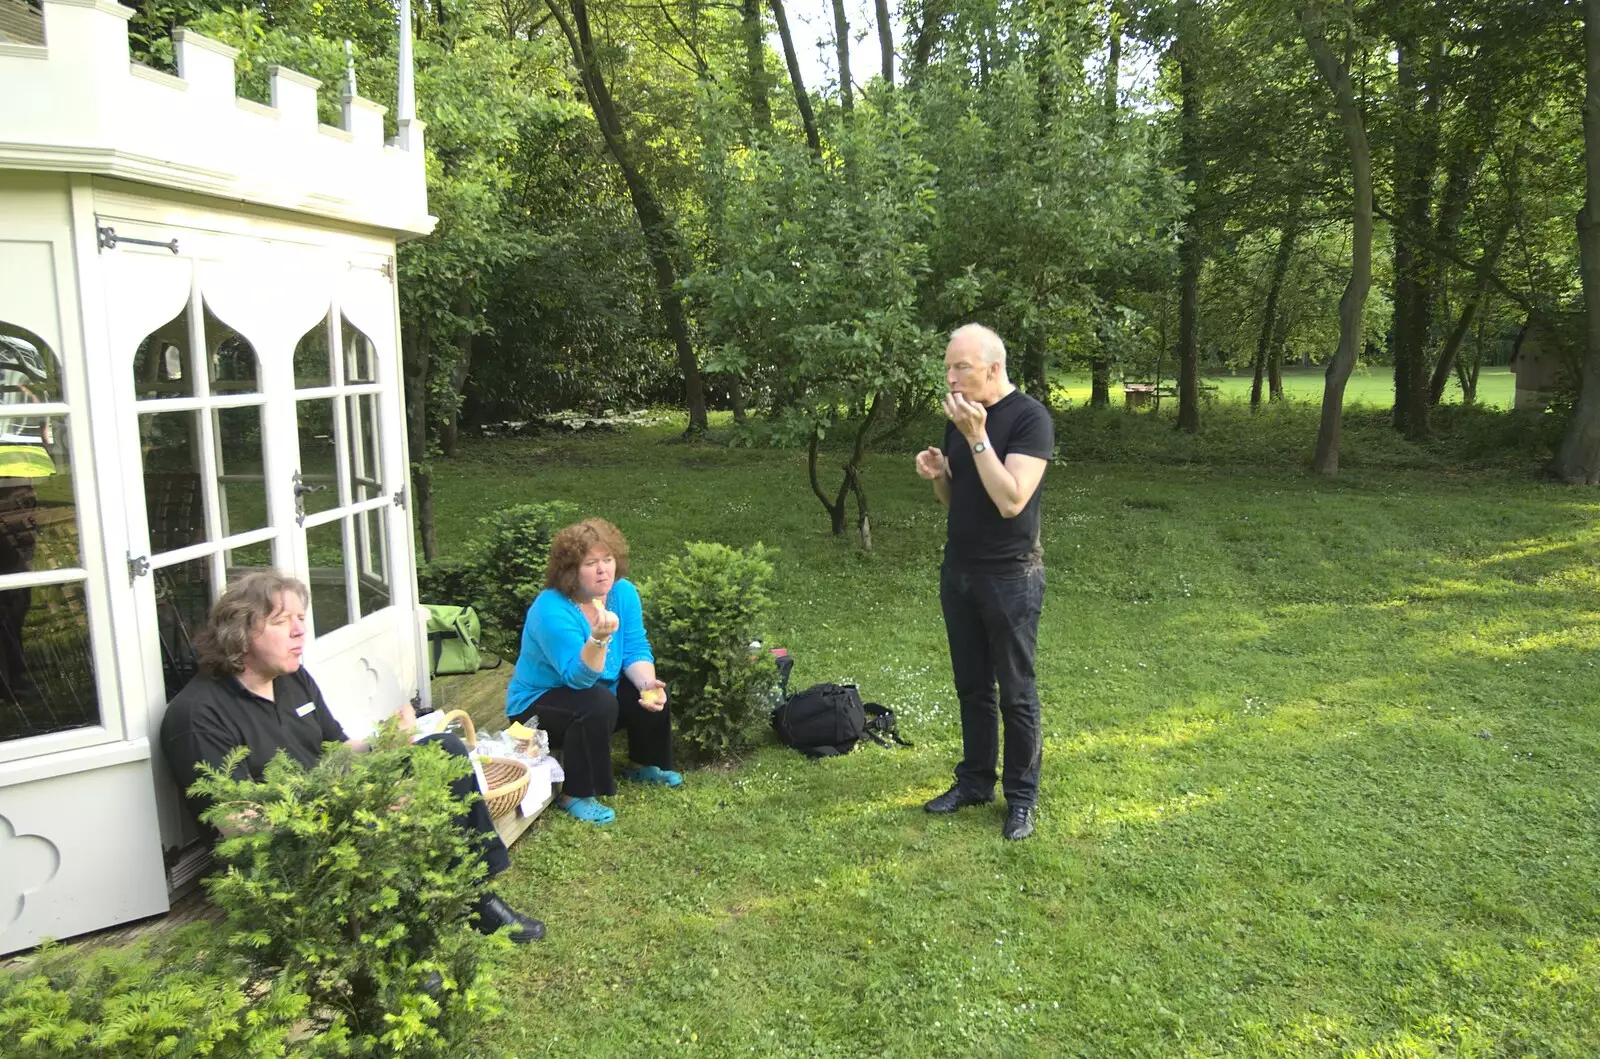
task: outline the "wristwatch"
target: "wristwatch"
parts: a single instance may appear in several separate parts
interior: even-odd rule
[[[973,445],[972,449],[973,455],[979,455],[990,448],[988,440],[982,440]]]

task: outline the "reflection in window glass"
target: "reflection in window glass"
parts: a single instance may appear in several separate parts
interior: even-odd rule
[[[274,568],[272,557],[272,547],[270,542],[263,542],[240,548],[224,550],[224,559],[226,567],[226,576],[229,583],[248,573],[261,569]]]
[[[98,724],[100,718],[89,639],[87,606],[81,582],[24,588],[7,588],[0,580],[0,741],[46,734]]]
[[[193,397],[196,393],[191,368],[189,322],[187,306],[181,313],[146,337],[136,349],[133,372],[135,393],[138,399]]]
[[[313,399],[296,402],[296,413],[299,441],[300,467],[303,485],[315,491],[303,491],[299,498],[304,515],[331,509],[339,504],[339,491],[335,474],[337,465],[334,417],[336,405],[334,399]]]
[[[295,348],[293,359],[295,382],[295,388],[302,389],[332,385],[331,369],[330,320],[325,318],[301,338]]]
[[[70,568],[81,565],[74,493],[65,417],[55,416],[23,419],[0,416],[0,575],[24,571]]]
[[[152,552],[161,553],[202,541],[206,536],[203,502],[198,471],[199,412],[162,412],[139,416],[140,438],[143,459],[147,516]]]
[[[261,410],[258,406],[219,409],[213,410],[222,533],[226,536],[264,527],[267,523],[265,484],[263,472]]]
[[[211,391],[217,394],[254,393],[259,391],[256,351],[244,337],[213,314],[208,306],[205,312],[205,339],[208,347]]]
[[[387,511],[380,508],[356,516],[356,548],[348,564],[358,583],[360,611],[364,616],[390,605],[391,599],[388,569]]]
[[[383,493],[380,468],[377,394],[366,394],[346,398],[348,403],[350,440],[349,451],[350,477],[352,485],[352,501],[358,501],[375,498]]]
[[[11,404],[64,401],[58,365],[48,346],[39,337],[19,328],[0,322],[0,403]]]
[[[345,552],[342,529],[345,520],[341,519],[305,531],[309,564],[309,585],[312,599],[311,620],[314,635],[322,635],[350,623],[346,593]]]
[[[367,336],[356,328],[346,319],[342,319],[342,339],[345,361],[345,380],[347,384],[376,382],[376,357],[374,348]]]
[[[156,595],[157,627],[166,694],[169,700],[198,672],[191,638],[205,625],[213,599],[210,560],[201,558],[151,571]]]

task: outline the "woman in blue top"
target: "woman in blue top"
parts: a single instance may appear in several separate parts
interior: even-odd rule
[[[562,743],[565,779],[559,805],[578,819],[597,824],[610,823],[616,814],[596,797],[615,794],[610,737],[620,726],[628,731],[629,755],[634,764],[624,775],[640,782],[677,787],[683,779],[672,767],[672,732],[664,682],[657,680],[652,650],[644,629],[639,591],[625,577],[628,566],[628,543],[615,526],[598,517],[560,530],[552,540],[545,587],[527,611],[519,658],[507,691],[507,716],[521,721],[533,714],[555,742]]]

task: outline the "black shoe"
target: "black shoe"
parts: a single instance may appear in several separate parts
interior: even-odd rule
[[[952,813],[966,806],[992,803],[993,795],[978,795],[955,785],[945,792],[925,803],[924,808],[926,812],[940,814]]]
[[[540,921],[524,915],[513,909],[495,894],[485,893],[479,902],[472,926],[481,933],[492,934],[503,927],[512,927],[511,940],[520,944],[541,940],[545,935],[545,925]]]
[[[1002,837],[1007,840],[1020,840],[1030,837],[1034,831],[1034,811],[1032,807],[1023,806],[1010,808],[1005,822],[1002,829]]]

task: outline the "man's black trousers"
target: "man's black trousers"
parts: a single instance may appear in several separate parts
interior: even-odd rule
[[[991,796],[996,782],[1001,723],[1004,727],[1004,768],[999,777],[1007,804],[1012,808],[1036,806],[1042,745],[1040,705],[1035,678],[1037,635],[1045,588],[1043,565],[1036,564],[1007,573],[976,572],[947,565],[941,569],[940,594],[962,722],[963,758],[955,772],[957,786],[974,796]]]
[[[457,825],[474,839],[473,846],[480,852],[487,871],[487,877],[492,877],[506,870],[510,865],[509,853],[495,829],[492,818],[485,803],[480,796],[457,818]],[[466,758],[469,752],[462,740],[453,733],[446,732],[424,737],[419,743],[438,743],[451,756]],[[469,769],[464,775],[451,782],[451,793],[457,800],[464,800],[480,793],[474,770]]]

